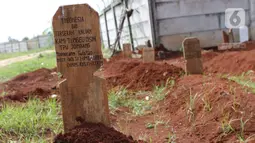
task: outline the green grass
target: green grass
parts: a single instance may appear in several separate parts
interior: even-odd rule
[[[47,47],[45,48],[40,48],[31,50],[26,52],[22,52],[10,53],[0,53],[0,61],[5,59],[12,58],[20,56],[22,56],[35,53],[41,52],[47,50],[53,50],[53,47]]]
[[[44,54],[35,58],[20,62],[14,63],[4,67],[0,67],[0,82],[3,82],[8,80],[20,74],[21,74],[29,72],[42,68],[52,68],[56,67],[56,57],[55,53],[46,53],[48,54]]]
[[[63,127],[62,122],[61,116],[58,115],[61,111],[60,106],[55,99],[49,99],[43,102],[38,99],[31,99],[26,103],[17,105],[8,103],[4,105],[1,111],[0,118],[0,128],[1,126],[0,135],[0,140],[5,142],[9,141],[28,142],[26,143],[33,142],[47,142],[51,139],[57,134],[61,132]]]
[[[229,80],[233,81],[241,85],[246,88],[250,89],[252,93],[255,93],[255,82],[250,79],[249,76],[250,72],[246,72],[248,73],[244,73],[240,76],[236,76],[224,77],[227,78]]]
[[[112,53],[112,51],[110,49],[106,48],[102,48],[102,53],[104,58],[109,59],[111,57]]]
[[[168,80],[165,85],[159,86],[155,86],[153,90],[154,91],[148,92],[142,91],[134,93],[133,92],[129,92],[126,88],[123,88],[123,87],[118,90],[111,90],[108,95],[109,101],[109,105],[110,109],[113,113],[120,107],[127,107],[131,109],[133,114],[137,116],[144,115],[146,112],[151,110],[153,104],[157,103],[159,101],[164,100],[167,95],[168,95],[170,90],[172,89],[175,84],[175,81],[173,80]],[[144,97],[139,96],[142,95],[148,95],[148,100]]]
[[[135,115],[143,115],[144,111],[148,104],[145,100],[143,100],[137,99],[131,96],[130,95],[128,91],[124,88],[119,89],[121,90],[115,91],[113,90],[109,92],[108,99],[109,97],[109,104],[110,110],[114,112],[117,108],[122,107],[126,107],[130,108]]]

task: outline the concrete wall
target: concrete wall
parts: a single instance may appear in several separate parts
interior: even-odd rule
[[[39,36],[31,40],[18,42],[9,43],[9,42],[4,43],[0,43],[0,53],[7,53],[20,52],[24,52],[33,49],[46,47],[50,47],[54,45],[53,38],[51,35],[41,35],[43,36]]]
[[[185,37],[189,37],[190,36],[199,38],[201,41],[201,47],[207,47],[216,46],[222,42],[222,37],[221,30],[225,29],[224,18],[224,13],[227,8],[244,8],[246,11],[246,25],[251,25],[251,31],[253,39],[255,38],[255,20],[255,0],[150,0],[152,3],[154,15],[153,17],[154,19],[155,36],[155,40],[165,45],[168,49],[175,50],[179,50],[183,41]],[[238,31],[234,31],[235,39],[239,39],[238,35]]]
[[[133,15],[130,18],[131,23],[132,27],[133,38],[134,42],[134,46],[140,45],[144,45],[146,40],[150,40],[152,39],[151,34],[151,28],[150,24],[149,11],[148,0],[129,0],[129,4],[128,4],[130,8],[134,9]],[[115,42],[116,36],[116,31],[114,17],[113,13],[113,9],[110,9],[110,10],[106,12],[106,17],[108,26],[108,30],[110,42],[111,46]],[[103,43],[105,47],[108,47],[108,43],[107,32],[105,24],[106,23],[103,14],[101,14],[100,16],[101,36],[102,40],[103,38]],[[121,40],[120,39],[121,47],[123,43],[129,43],[131,42],[129,32],[127,19],[126,19],[122,33]],[[119,26],[120,22],[121,15],[123,11],[125,8],[124,3],[117,5],[115,8],[117,20],[117,26]]]

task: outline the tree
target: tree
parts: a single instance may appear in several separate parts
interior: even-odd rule
[[[42,34],[45,35],[53,35],[53,29],[54,28],[50,27],[46,29],[45,29]]]
[[[27,37],[25,37],[21,40],[24,41],[28,41],[30,39]]]
[[[12,38],[9,36],[8,39],[9,42],[19,42],[19,40]]]

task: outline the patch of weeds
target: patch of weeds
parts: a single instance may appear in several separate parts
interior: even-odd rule
[[[109,106],[112,111],[114,111],[119,107],[120,107],[124,105],[124,101],[128,100],[127,99],[127,92],[125,91],[128,91],[124,88],[121,88],[121,89],[117,91],[113,90],[110,91],[108,95],[109,102]]]
[[[255,135],[252,135],[245,139],[245,135],[244,134],[245,130],[245,126],[253,116],[253,114],[251,114],[250,118],[249,118],[244,121],[242,116],[240,119],[240,131],[237,135],[238,139],[240,143],[247,143],[255,140]]]
[[[175,83],[175,80],[168,79],[166,82],[166,84],[164,85],[159,86],[155,86],[152,93],[152,98],[157,101],[161,101],[165,99],[165,97],[169,94],[170,90],[174,87]]]
[[[165,125],[165,122],[163,121],[158,120],[153,123],[147,123],[146,126],[147,129],[154,129],[154,133],[157,134],[157,127],[160,125]]]
[[[228,113],[223,116],[223,120],[221,122],[221,128],[224,135],[226,135],[235,131],[231,124],[233,122],[237,120],[230,120],[229,113]]]
[[[245,73],[240,76],[232,76],[225,78],[227,79],[235,82],[243,86],[244,87],[248,88],[250,91],[250,92],[255,93],[255,82],[254,82],[250,79],[247,77],[250,73],[248,72],[249,73]]]
[[[165,122],[160,120],[156,120],[158,121],[155,121],[154,133],[157,135],[158,132],[156,131],[158,131],[157,128],[159,125],[165,125]]]
[[[238,112],[238,108],[240,107],[240,103],[237,101],[237,97],[235,93],[233,99],[232,109],[236,112]]]
[[[167,143],[176,143],[176,139],[177,139],[176,135],[173,129],[172,128],[172,132],[169,132],[167,139]]]
[[[0,140],[3,141],[11,141],[9,140],[20,142],[27,142],[38,141],[42,142],[47,138],[51,138],[62,131],[63,126],[62,123],[62,119],[59,115],[60,111],[60,106],[55,99],[50,99],[42,102],[38,99],[31,99],[26,103],[17,105],[9,103],[3,106],[1,110],[0,119],[0,128],[1,126],[0,135]],[[47,142],[49,141],[44,141]]]
[[[194,121],[195,117],[195,102],[199,95],[200,94],[196,94],[193,96],[190,89],[190,93],[188,105],[187,113],[189,117],[189,122]]]
[[[250,136],[246,139],[242,138],[243,137],[238,136],[238,139],[240,143],[250,143],[251,141],[255,141],[255,134]]]
[[[130,99],[124,104],[125,107],[129,107],[130,108],[134,110],[132,110],[135,115],[140,116],[138,115],[143,115],[144,113],[147,109],[147,108],[151,107],[148,105],[148,102],[142,100]]]
[[[7,95],[8,93],[8,91],[7,93],[4,89],[0,96],[2,97]]]
[[[203,97],[202,100],[204,104],[204,110],[208,112],[211,112],[213,108],[209,100],[210,99],[208,99],[205,97]]]
[[[243,122],[243,118],[241,118],[240,121],[240,129],[241,129],[239,134],[238,137],[241,141],[245,141],[244,131],[246,123],[251,119],[248,119],[244,121]]]
[[[156,134],[157,136],[158,132],[158,126],[163,125],[163,126],[167,126],[169,122],[169,120],[167,121],[162,120],[162,116],[159,116],[155,115],[154,118],[154,122],[152,123],[148,123],[145,125],[147,129],[153,129],[154,127],[154,134]]]
[[[117,91],[113,90],[109,92],[108,96],[109,100],[109,106],[111,111],[114,112],[120,107],[127,107],[131,109],[135,115],[143,115],[145,111],[148,108],[150,108],[149,102],[140,99],[132,98],[130,94],[126,88],[121,88]]]
[[[152,129],[156,126],[152,123],[147,123],[146,125],[146,129]]]
[[[152,98],[156,100],[157,101],[161,101],[162,100],[167,96],[168,92],[166,92],[166,87],[162,86],[155,86],[152,93]]]
[[[37,58],[43,58],[45,56],[41,53],[40,53]]]
[[[236,88],[231,85],[229,87],[230,94],[232,95],[236,95]]]
[[[143,134],[139,135],[138,139],[143,141],[147,141],[149,137],[148,138],[148,134]]]

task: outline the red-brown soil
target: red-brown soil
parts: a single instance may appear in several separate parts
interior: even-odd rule
[[[58,79],[57,72],[56,74],[56,69],[51,70],[49,69],[40,69],[38,70],[20,75],[7,82],[0,84],[1,89],[0,94],[4,91],[7,95],[3,97],[1,97],[1,100],[8,100],[24,102],[28,100],[30,98],[36,97],[42,99],[47,98],[54,94],[58,92],[56,87]]]
[[[127,137],[127,136],[119,132],[112,128],[107,127],[102,124],[88,123],[84,123],[83,125],[75,127],[74,129],[64,134],[60,134],[54,139],[54,143],[142,143],[142,141],[135,141],[131,136]]]
[[[237,51],[229,51],[221,53],[212,52],[204,55],[205,59],[208,59],[204,61],[204,68],[206,72],[211,73],[221,73],[228,74],[226,73],[235,74],[240,74],[244,72],[246,72],[250,70],[255,70],[255,61],[254,57],[255,53],[255,48],[253,48],[253,49]],[[209,61],[208,58],[209,56],[212,56]]]
[[[139,59],[121,59],[113,62],[111,61],[104,64],[103,71],[104,77],[105,77],[107,81],[108,87],[110,89],[116,86],[123,86],[127,88],[127,89],[136,90],[151,90],[154,86],[164,84],[168,79],[172,79],[174,80],[180,77],[184,72],[182,69],[168,64],[164,62],[148,63],[144,63]]]
[[[255,46],[253,47],[249,46],[251,47],[245,50],[225,51],[203,51],[202,54],[202,59],[203,63],[204,71],[207,74],[213,74],[211,73],[218,74],[226,74],[239,75],[250,70],[251,70],[255,71],[255,61],[254,57],[255,53]],[[175,66],[185,69],[185,61],[183,57],[176,57],[178,58],[173,58],[166,60],[167,63],[172,64]]]
[[[241,130],[240,125],[240,119],[243,118],[243,121],[250,119],[245,126],[244,131],[245,138],[255,134],[255,117],[253,113],[255,109],[255,95],[245,91],[243,87],[227,80],[212,76],[193,75],[191,76],[186,76],[178,80],[174,90],[173,88],[165,100],[155,105],[151,105],[153,108],[152,113],[141,117],[133,117],[127,114],[119,114],[115,125],[120,129],[124,127],[123,131],[128,135],[132,135],[133,137],[138,138],[142,136],[151,138],[153,142],[158,143],[167,142],[169,137],[175,137],[175,142],[180,143],[188,143],[195,142],[193,143],[212,142],[227,142],[232,143],[237,142],[239,134]],[[235,131],[224,134],[221,126],[224,121],[230,122],[230,120],[235,120],[230,124]],[[190,95],[193,97],[197,95],[192,113],[188,110],[190,106],[189,105]],[[159,122],[163,123],[152,129],[146,129],[146,124]],[[203,100],[208,102],[212,107],[211,111],[206,109]],[[120,126],[119,123],[125,123]]]

